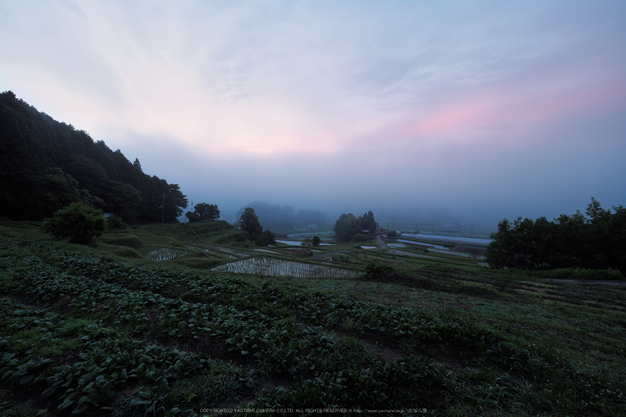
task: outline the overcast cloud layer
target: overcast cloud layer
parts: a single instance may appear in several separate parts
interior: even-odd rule
[[[131,161],[139,157],[145,172],[178,184],[191,201],[218,204],[224,214],[232,214],[248,202],[260,200],[302,208],[321,209],[336,217],[340,212],[405,214],[416,222],[438,214],[459,221],[546,216],[550,218],[584,209],[593,195],[607,208],[626,202],[626,2],[622,1],[315,1],[38,1],[0,1],[0,91],[8,90],[58,120],[69,123],[124,153]]]

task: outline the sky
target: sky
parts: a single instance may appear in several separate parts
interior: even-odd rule
[[[54,118],[82,130],[133,160],[138,157],[145,172],[178,184],[190,201],[217,204],[225,217],[256,200],[303,209],[317,209],[335,217],[342,213],[374,211],[378,219],[401,218],[416,222],[433,220],[496,223],[504,218],[556,216],[585,210],[593,195],[605,208],[626,203],[626,2],[622,0],[426,1],[348,1],[63,0],[0,0],[0,91],[12,90],[18,97]]]

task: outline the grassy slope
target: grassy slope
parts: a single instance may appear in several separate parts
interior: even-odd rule
[[[380,251],[362,250],[352,245],[319,248],[315,254],[334,253],[332,261],[296,257],[305,253],[278,251],[264,256],[350,268],[359,272],[372,260],[392,265],[396,272],[373,279],[335,279],[214,275],[207,268],[237,259],[260,255],[250,247],[223,247],[234,242],[234,230],[218,223],[207,225],[152,225],[105,235],[96,249],[52,242],[28,224],[0,225],[0,355],[0,410],[6,415],[62,415],[75,410],[87,415],[177,414],[176,409],[209,414],[206,409],[242,406],[249,407],[399,409],[432,415],[617,415],[626,409],[625,388],[626,305],[623,288],[567,284],[488,270],[472,259],[428,254],[435,259],[395,255]],[[185,251],[186,255],[160,263],[146,258],[151,252],[164,249]],[[425,255],[420,249],[402,248],[406,252]]]

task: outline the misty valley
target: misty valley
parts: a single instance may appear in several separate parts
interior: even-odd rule
[[[340,242],[323,233],[325,245],[314,245],[311,237],[298,235],[262,248],[240,238],[241,230],[223,221],[147,225],[104,231],[94,246],[53,241],[35,223],[0,222],[1,366],[4,413],[55,415],[246,415],[251,410],[272,410],[280,414],[305,415],[307,408],[348,415],[393,409],[403,410],[401,415],[464,415],[501,414],[518,415],[619,414],[626,402],[623,391],[626,304],[622,287],[574,284],[552,279],[542,271],[487,268],[484,258],[486,241],[471,249],[466,241],[427,243],[435,239],[382,230],[361,242]]]
[[[138,158],[134,162],[72,126],[58,122],[8,92],[0,94],[0,361],[0,417],[82,415],[87,416],[324,415],[451,416],[619,416],[626,410],[626,209],[620,205],[605,209],[593,196],[586,211],[554,218],[517,218],[486,227],[414,217],[404,218],[355,209],[332,217],[322,211],[253,201],[232,216],[223,214],[215,201],[191,203],[178,185],[144,171]]]

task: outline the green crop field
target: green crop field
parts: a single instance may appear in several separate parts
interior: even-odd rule
[[[111,416],[274,415],[331,415],[528,416],[620,416],[626,409],[626,287],[573,284],[517,272],[493,271],[475,259],[429,252],[420,248],[382,249],[363,249],[354,245],[258,248],[235,242],[233,229],[216,222],[212,224],[151,225],[103,235],[95,248],[58,242],[40,233],[36,224],[8,222],[0,227],[0,416]]]

